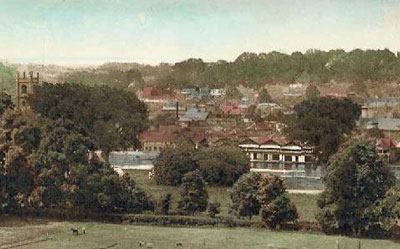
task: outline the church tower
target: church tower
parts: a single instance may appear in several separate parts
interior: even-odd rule
[[[35,78],[32,71],[30,72],[29,73],[29,77],[26,77],[26,75],[24,71],[22,75],[22,77],[18,71],[17,74],[17,108],[22,108],[26,106],[27,105],[26,100],[28,94],[32,94],[34,85],[38,85],[39,83],[39,73],[36,74]]]

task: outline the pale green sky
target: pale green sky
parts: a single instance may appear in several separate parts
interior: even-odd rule
[[[207,61],[214,61],[219,59],[232,60],[244,51],[253,52],[268,52],[274,50],[283,52],[304,51],[310,48],[326,50],[340,48],[348,50],[356,48],[388,48],[394,51],[400,51],[400,0],[248,0],[79,0],[0,0],[0,59],[12,62],[30,62],[72,64],[78,63],[95,64],[111,61],[133,61],[143,63],[175,62],[192,57],[200,57]]]

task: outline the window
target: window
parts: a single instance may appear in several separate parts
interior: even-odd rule
[[[284,156],[284,161],[288,162],[292,161],[292,156]]]
[[[23,94],[27,94],[27,86],[26,85],[22,85],[21,88],[21,93]]]
[[[272,156],[272,160],[277,161],[279,161],[279,154],[273,154]]]

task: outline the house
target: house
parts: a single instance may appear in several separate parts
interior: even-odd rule
[[[305,89],[303,85],[301,84],[291,84],[291,85],[283,90],[283,95],[286,96],[296,97],[303,96],[305,92]]]
[[[179,121],[182,122],[186,122],[201,121],[205,121],[207,118],[209,114],[207,111],[202,111],[195,107],[189,109],[184,115],[179,118]]]
[[[178,126],[174,125],[167,125],[165,126],[160,126],[159,130],[153,131],[146,131],[141,133],[139,137],[142,144],[143,151],[148,152],[159,152],[166,148],[170,146],[174,146],[180,139],[185,138],[191,142],[195,148],[197,148],[202,145],[208,145],[209,133],[199,130],[184,129]]]
[[[241,116],[245,114],[247,110],[247,106],[242,105],[239,103],[232,103],[225,102],[221,103],[219,108],[220,108],[224,117]]]
[[[287,140],[284,136],[260,136],[258,137],[250,137],[241,142],[238,146],[243,150],[244,150],[249,157],[250,161],[252,167],[263,168],[272,163],[279,164],[304,164],[313,162],[313,154],[314,150],[313,146],[308,145],[297,142]]]
[[[178,107],[178,111],[181,112],[186,111],[186,106],[185,106],[182,104],[177,102],[170,101],[163,103],[162,110],[163,111],[175,111],[175,113]]]
[[[393,109],[397,109],[400,108],[400,97],[387,97],[385,98],[371,98],[366,101],[362,106],[362,110],[361,117],[363,119],[373,118],[388,117],[392,116],[391,112]]]
[[[225,90],[223,89],[210,89],[210,94],[215,97],[220,97],[224,95],[225,95]]]
[[[146,170],[150,170],[153,168],[153,164],[154,160],[159,156],[159,152],[155,151],[148,152],[144,151],[114,151],[109,154],[109,163],[119,175],[122,175],[123,170],[130,169]]]
[[[146,86],[141,93],[140,92],[138,98],[146,103],[163,103],[167,101],[171,101],[171,100],[175,99],[175,94],[171,91],[164,92],[157,88],[153,86]]]
[[[200,90],[199,87],[191,86],[186,86],[185,88],[181,89],[181,92],[179,92],[183,95],[189,95],[195,92],[198,92]]]
[[[360,119],[359,123],[362,129],[363,128],[370,129],[377,128],[382,131],[386,133],[388,136],[392,136],[392,137],[400,135],[400,119],[398,118],[373,118],[371,119]]]
[[[389,159],[392,151],[399,147],[399,143],[394,141],[395,140],[388,138],[390,137],[383,137],[385,138],[378,139],[376,145],[378,155],[384,158],[385,159]]]
[[[140,142],[141,140],[143,150],[147,152],[150,151],[156,151],[158,152],[169,146],[173,146],[178,138],[179,137],[179,133],[180,127],[178,126],[172,125],[169,125],[165,126],[160,126],[159,130],[152,131],[154,130],[146,131],[142,132],[139,136]]]

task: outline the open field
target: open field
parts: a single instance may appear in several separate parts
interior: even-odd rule
[[[139,185],[141,187],[146,190],[146,192],[151,194],[156,200],[165,194],[168,193],[172,194],[172,209],[175,208],[180,197],[180,187],[157,185],[154,180],[148,180],[148,171],[134,170],[129,170],[129,172],[133,178]],[[304,193],[293,192],[295,193],[289,193],[289,196],[296,206],[298,210],[300,216],[300,220],[309,221],[315,221],[315,215],[318,210],[316,205],[319,195],[319,191],[312,191],[308,194]],[[225,187],[213,187],[209,186],[207,189],[209,194],[209,200],[212,202],[221,202],[221,215],[228,216],[228,213],[230,204],[229,189],[231,188]],[[260,217],[254,217],[255,221]]]
[[[339,236],[329,236],[317,234],[306,234],[295,232],[278,232],[261,229],[225,228],[186,228],[130,225],[97,223],[93,222],[88,223],[50,222],[35,224],[30,223],[23,226],[0,226],[0,248],[41,249],[94,248],[111,248],[130,249],[139,248],[139,241],[155,244],[153,248],[166,249],[176,248],[176,242],[182,242],[183,248],[202,249],[219,249],[224,248],[231,249],[260,248],[317,249],[337,249],[337,240],[341,248],[352,249],[358,249],[358,244],[360,240],[362,249],[369,249],[380,248],[391,249],[400,248],[400,241],[362,239],[350,238]],[[73,236],[70,230],[71,226],[80,228],[84,226],[87,234],[77,236]],[[20,243],[12,243],[6,237],[18,238]],[[50,232],[47,239],[46,232]]]

